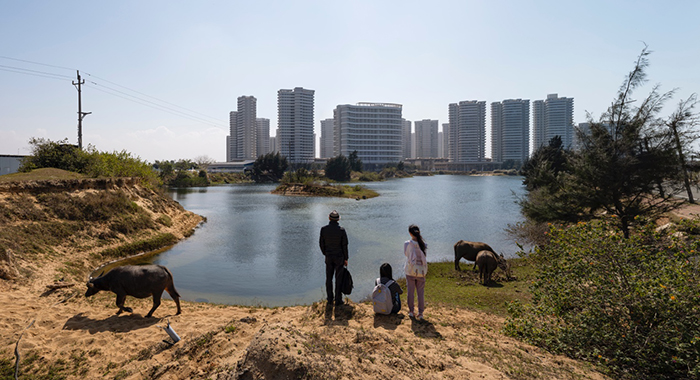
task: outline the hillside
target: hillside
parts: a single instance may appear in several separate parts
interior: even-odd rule
[[[191,234],[203,218],[183,209],[177,202],[142,186],[136,179],[24,178],[8,182],[0,180],[0,252],[4,256],[0,284],[0,379],[14,377],[15,347],[20,356],[19,379],[361,379],[377,377],[403,379],[605,379],[588,365],[553,355],[500,334],[502,317],[447,305],[428,304],[425,323],[408,318],[404,308],[398,316],[375,316],[367,303],[351,302],[334,310],[321,302],[308,306],[276,308],[245,307],[183,302],[183,314],[176,316],[174,303],[166,298],[150,319],[144,319],[152,301],[127,298],[126,304],[135,311],[116,316],[115,295],[101,292],[87,300],[84,296],[86,275],[96,266],[124,254],[137,253],[139,249],[181,239]],[[183,340],[171,346],[163,341],[170,338],[160,327],[169,323]]]

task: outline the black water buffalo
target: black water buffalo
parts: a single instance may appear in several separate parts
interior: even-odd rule
[[[114,268],[106,274],[94,279],[91,277],[87,283],[88,288],[84,297],[89,297],[102,290],[107,291],[112,291],[117,295],[116,300],[116,304],[119,308],[118,315],[123,311],[132,312],[132,308],[123,306],[127,295],[139,298],[153,297],[153,306],[146,317],[150,317],[160,304],[162,294],[165,289],[168,292],[175,302],[177,306],[177,314],[181,314],[181,309],[179,299],[180,295],[177,292],[174,286],[172,273],[165,267],[158,265],[144,265],[140,266],[132,265],[127,265]]]
[[[460,259],[463,258],[468,261],[474,261],[475,263],[473,269],[475,270],[477,265],[476,260],[477,254],[481,251],[485,250],[488,251],[495,252],[488,244],[481,242],[474,242],[468,241],[460,240],[454,244],[454,251],[455,257],[454,262],[455,266],[455,270],[459,271],[461,270],[459,264]]]

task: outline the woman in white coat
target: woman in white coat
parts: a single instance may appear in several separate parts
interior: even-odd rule
[[[425,307],[424,295],[425,281],[425,277],[427,273],[427,265],[426,252],[427,246],[422,237],[418,226],[411,224],[408,229],[411,239],[404,243],[404,253],[406,257],[406,263],[404,267],[407,285],[407,304],[409,312],[409,317],[413,318],[415,316],[414,311],[414,293],[417,293],[418,303],[418,309],[417,320],[423,320],[423,314]]]

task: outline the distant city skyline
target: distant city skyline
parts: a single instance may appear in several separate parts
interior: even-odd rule
[[[320,120],[331,118],[336,105],[363,102],[402,103],[402,117],[407,120],[438,120],[441,126],[448,122],[448,104],[467,99],[478,99],[488,103],[510,99],[540,100],[553,93],[576,99],[573,123],[587,122],[587,111],[597,120],[615,98],[616,92],[646,43],[652,52],[647,73],[649,82],[637,90],[637,98],[643,98],[655,84],[660,84],[662,92],[678,88],[674,98],[666,103],[662,115],[670,114],[677,102],[700,90],[700,73],[695,69],[700,58],[700,46],[694,42],[700,34],[700,2],[666,2],[642,0],[633,3],[593,0],[585,2],[562,2],[535,0],[530,2],[432,1],[360,1],[349,3],[307,1],[289,2],[213,2],[200,4],[153,2],[98,3],[72,0],[65,2],[6,2],[0,15],[0,33],[9,37],[0,42],[0,154],[29,154],[28,139],[34,137],[77,143],[77,112],[76,69],[82,76],[82,110],[89,113],[83,120],[83,144],[104,151],[127,151],[146,160],[189,159],[206,154],[219,162],[226,159],[225,137],[229,135],[229,112],[235,110],[237,97],[246,94],[257,98],[257,117],[269,118],[273,137],[277,126],[277,91],[282,88],[302,87],[315,90],[314,134],[321,136]],[[491,156],[491,133],[487,123],[485,157]],[[464,36],[469,36],[469,48],[464,48]],[[484,116],[490,121],[490,106]],[[405,27],[420,23],[421,28]]]

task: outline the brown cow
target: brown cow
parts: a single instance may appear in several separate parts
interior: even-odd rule
[[[463,258],[468,261],[473,261],[475,262],[473,270],[476,270],[476,257],[479,252],[484,250],[489,251],[496,253],[488,244],[481,242],[474,242],[461,240],[454,244],[454,250],[455,258],[454,262],[455,266],[455,270],[460,271],[461,269],[459,265],[460,258]]]
[[[485,250],[481,250],[477,255],[475,263],[479,268],[479,275],[480,281],[484,286],[491,282],[491,276],[493,272],[497,267],[502,269],[509,278],[509,268],[506,260],[503,255],[498,255],[491,251]]]

